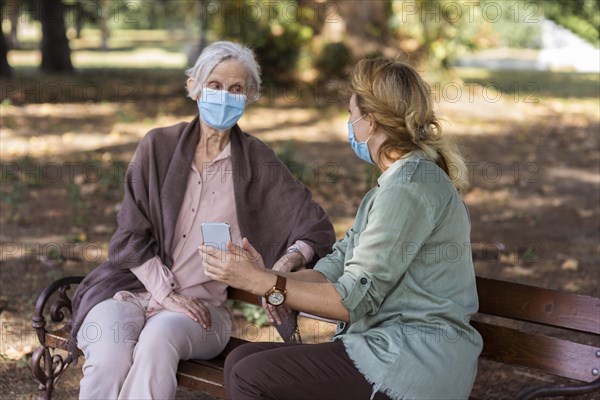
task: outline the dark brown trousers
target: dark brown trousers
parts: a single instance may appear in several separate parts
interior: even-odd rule
[[[227,395],[230,400],[264,399],[277,400],[305,399],[318,400],[332,400],[336,399],[345,400],[355,399],[366,400],[371,396],[372,386],[356,368],[349,357],[341,340],[318,344],[298,344],[263,342],[245,344],[235,349],[226,359],[224,376]],[[383,400],[389,398],[378,392],[374,399]]]

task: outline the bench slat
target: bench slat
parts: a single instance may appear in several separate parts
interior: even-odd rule
[[[477,287],[479,299],[479,312],[492,315],[570,329],[588,333],[600,334],[600,322],[597,318],[600,314],[600,298],[586,296],[567,293],[520,284],[477,277]]]
[[[67,349],[67,339],[68,335],[66,331],[62,330],[55,331],[51,331],[47,332],[45,336],[46,344],[49,347],[65,350]],[[82,350],[77,349],[77,353],[81,356],[83,356]]]
[[[479,331],[483,338],[484,348],[481,356],[490,360],[533,369],[555,375],[569,378],[584,382],[590,382],[598,378],[591,373],[594,368],[600,369],[600,359],[595,355],[600,348],[550,337],[522,332],[515,329],[494,325],[479,321],[471,321],[472,325]]]
[[[218,369],[203,365],[190,361],[180,361],[178,368],[177,375],[178,384],[194,389],[202,391],[214,397],[225,399],[225,392],[223,378],[223,373],[222,369]]]

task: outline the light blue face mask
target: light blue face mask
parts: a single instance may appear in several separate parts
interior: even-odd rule
[[[217,90],[205,88],[197,101],[200,115],[206,124],[213,128],[221,130],[229,129],[234,126],[244,113],[246,101],[246,96],[242,94],[234,94],[224,90]]]
[[[360,159],[371,164],[375,164],[370,154],[368,146],[368,142],[373,134],[370,134],[366,141],[362,142],[358,142],[356,139],[353,126],[354,124],[365,117],[364,115],[352,122],[348,121],[348,140],[353,150]]]

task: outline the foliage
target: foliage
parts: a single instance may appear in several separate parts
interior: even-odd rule
[[[198,1],[139,0],[119,1],[105,0],[63,0],[67,9],[67,20],[75,22],[80,21],[94,27],[105,21],[110,29],[118,28],[127,29],[166,29],[181,26],[181,21],[191,14],[198,15],[195,11]]]
[[[596,46],[600,44],[600,8],[598,0],[571,0],[567,1],[559,0],[523,0],[507,2],[498,2],[494,0],[483,0],[480,6],[484,7],[488,4],[494,3],[494,7],[501,7],[501,18],[493,23],[493,30],[499,34],[500,45],[511,47],[540,48],[541,42],[541,32],[540,17],[543,16],[572,31],[579,36]]]
[[[291,2],[274,2],[268,12],[262,12],[253,16],[247,14],[257,2],[251,0],[236,0],[231,2],[234,12],[223,12],[219,17],[211,16],[208,22],[216,34],[217,38],[240,42],[252,48],[255,52],[262,70],[263,79],[266,84],[276,82],[288,82],[292,80],[303,48],[313,36],[313,29],[300,19],[289,18],[285,13],[283,7],[289,7]]]
[[[334,42],[332,43],[326,43],[322,48],[315,62],[315,66],[319,73],[319,77],[321,80],[325,80],[344,77],[348,68],[353,62],[352,56],[348,47],[342,42]]]
[[[571,0],[567,1],[561,0],[538,0],[543,10],[545,16],[562,26],[570,30],[597,47],[600,45],[600,6],[598,0]]]
[[[259,328],[267,324],[268,320],[265,312],[263,308],[255,305],[242,302],[236,300],[231,302],[231,306],[232,308],[240,311],[246,319],[249,322],[255,325]]]
[[[390,22],[391,27],[396,30],[400,37],[417,43],[418,47],[414,51],[414,58],[421,62],[426,58],[430,67],[435,68],[441,67],[448,69],[453,61],[467,52],[487,47],[492,43],[492,30],[490,24],[482,18],[480,7],[472,7],[472,15],[465,16],[463,12],[459,15],[454,1],[446,0],[421,0],[413,1],[401,0],[393,3],[393,15]],[[416,13],[408,16],[406,11],[408,7]],[[428,10],[437,10],[432,13]],[[483,21],[476,23],[472,21]]]
[[[395,29],[401,40],[409,40],[412,44],[414,58],[419,62],[426,59],[430,67],[435,68],[441,66],[447,68],[455,60],[467,52],[494,46],[537,48],[541,47],[541,16],[546,17],[571,30],[596,46],[600,43],[600,8],[598,0],[524,0],[512,1],[482,0],[476,5],[448,0],[399,0],[392,3],[393,14],[390,19],[390,26]]]
[[[506,2],[499,2],[495,0],[483,0],[480,7],[488,7],[494,11],[498,10],[498,21],[493,15],[491,10],[486,17],[489,21],[494,21],[490,24],[495,37],[496,45],[514,48],[540,48],[542,39],[541,36],[541,13],[539,7],[533,2],[527,0]]]

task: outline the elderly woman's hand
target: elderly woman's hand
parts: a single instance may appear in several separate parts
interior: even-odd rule
[[[205,245],[200,247],[199,251],[203,260],[207,277],[226,284],[230,286],[258,294],[264,285],[265,280],[270,274],[266,272],[262,257],[245,237],[242,242],[243,247],[236,246],[230,241],[226,244],[227,252],[214,247]]]
[[[299,250],[287,253],[278,260],[273,267],[273,271],[289,272],[303,268],[305,265],[306,261],[303,255]],[[276,307],[271,305],[266,302],[266,299],[262,298],[262,305],[265,311],[268,320],[272,323],[280,324],[290,316],[290,309],[284,306]]]
[[[209,310],[200,299],[195,298],[172,292],[171,294],[162,301],[161,305],[166,309],[171,311],[183,313],[195,321],[201,324],[204,329],[209,329],[211,325],[211,318]]]

